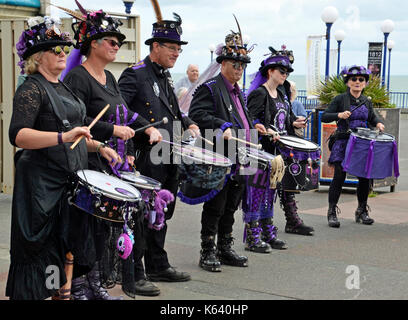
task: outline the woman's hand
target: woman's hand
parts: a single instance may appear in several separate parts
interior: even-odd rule
[[[125,141],[135,136],[135,131],[131,128],[127,126],[114,125],[113,135]]]
[[[232,130],[229,128],[228,128],[224,131],[223,135],[223,139],[228,140],[230,140],[232,137]]]
[[[129,164],[129,165],[134,166],[135,157],[133,156],[127,155],[127,160]]]
[[[90,131],[87,126],[86,128],[85,126],[83,127],[76,127],[73,129],[69,131],[65,132],[62,133],[62,142],[74,142],[79,138],[84,135],[87,140],[92,139],[92,134],[91,136]]]
[[[150,137],[149,142],[150,144],[157,143],[161,142],[163,138],[159,130],[153,127],[150,127],[145,130],[145,134],[146,134]]]
[[[122,163],[122,159],[121,158],[117,153],[116,151],[109,147],[105,146],[98,148],[98,151],[101,155],[103,157],[113,166],[114,166],[118,163]]]
[[[276,132],[269,128],[268,130],[267,128],[267,133],[272,137],[274,142],[278,141],[279,139],[280,141],[280,135]]]
[[[346,120],[347,119],[350,117],[351,113],[350,111],[343,111],[345,112],[338,113],[338,118]]]
[[[306,128],[306,118],[302,116],[298,117],[297,118],[293,123],[293,126],[297,128]]]
[[[259,133],[259,134],[263,135],[267,134],[267,131],[264,125],[260,123],[256,123],[254,127],[256,128]]]
[[[377,123],[376,127],[379,131],[384,132],[385,128],[386,127],[382,124],[384,123],[378,122],[380,123]]]

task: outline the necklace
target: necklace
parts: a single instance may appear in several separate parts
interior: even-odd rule
[[[98,82],[104,86],[106,85],[106,75],[104,71],[104,69],[101,74],[98,75],[96,71],[94,69],[90,64],[85,62],[83,65],[92,77],[94,77]]]

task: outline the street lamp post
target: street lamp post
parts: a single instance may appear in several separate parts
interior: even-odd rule
[[[211,64],[213,60],[213,54],[215,50],[215,46],[214,44],[210,44],[208,48],[209,48],[211,55]]]
[[[250,39],[250,38],[247,34],[243,35],[243,40],[242,38],[243,44],[243,45],[246,49],[249,43]],[[243,74],[243,91],[245,94],[246,86],[246,69],[245,67]]]
[[[333,24],[337,19],[338,17],[338,11],[335,7],[331,6],[329,6],[324,9],[321,16],[322,20],[326,23],[326,38],[327,42],[326,49],[326,62],[325,79],[327,80],[329,76],[330,52],[330,31]]]
[[[135,1],[136,0],[123,0],[123,4],[124,3],[126,9],[125,10],[126,14],[131,14],[131,10],[133,5]]]
[[[339,76],[340,70],[340,57],[341,43],[345,38],[346,35],[344,31],[342,30],[337,30],[335,33],[335,38],[338,44],[338,51],[337,68],[337,76]]]
[[[381,25],[381,30],[384,34],[384,51],[382,76],[382,86],[386,85],[385,84],[385,74],[386,64],[387,44],[387,40],[389,35],[394,29],[394,23],[392,20],[388,19],[386,20],[384,20]]]
[[[389,91],[390,85],[390,70],[391,56],[391,52],[395,45],[395,42],[393,40],[389,40],[388,43],[389,56],[388,61],[388,69],[387,86],[387,91]]]

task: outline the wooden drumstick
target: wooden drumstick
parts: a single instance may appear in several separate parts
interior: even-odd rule
[[[260,144],[256,144],[249,142],[245,140],[240,139],[232,136],[230,139],[237,140],[235,141],[241,142],[245,144],[247,144],[252,146],[256,148],[257,149],[261,149],[262,147],[262,145]]]
[[[202,137],[201,135],[196,136],[201,139],[205,142],[213,146],[214,146],[214,143],[211,141]]]
[[[110,106],[110,104],[107,104],[100,112],[91,123],[88,127],[89,131],[96,123],[105,113],[109,108]],[[71,145],[70,149],[73,150],[82,139],[83,139],[84,135],[82,135]]]

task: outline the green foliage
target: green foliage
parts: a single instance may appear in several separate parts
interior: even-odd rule
[[[381,78],[377,76],[370,76],[370,81],[362,93],[366,96],[370,96],[374,108],[396,108],[395,104],[390,104],[389,94],[385,86],[381,86]],[[337,76],[331,76],[326,83],[322,81],[318,89],[318,98],[323,105],[327,105],[338,95],[346,92],[347,88],[346,84],[344,82],[342,77],[337,78]]]

